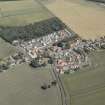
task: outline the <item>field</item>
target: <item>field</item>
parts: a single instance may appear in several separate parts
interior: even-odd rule
[[[48,19],[52,17],[53,17],[51,13],[47,10],[44,7],[34,0],[22,0],[18,1],[7,1],[5,2],[1,1],[0,4],[0,25],[9,26],[16,26],[25,25],[30,23],[37,22]]]
[[[60,100],[59,102],[60,98],[58,94],[58,91],[56,87],[52,87],[46,90],[42,90],[41,87],[42,84],[43,86],[43,83],[50,83],[52,80],[51,75],[49,71],[49,66],[48,66],[44,68],[38,69],[34,69],[30,68],[27,64],[22,64],[24,65],[18,65],[14,68],[12,68],[6,72],[2,73],[0,73],[0,105],[60,105]]]
[[[101,51],[93,53],[90,55],[92,59],[91,59],[93,63],[92,62],[92,66],[91,68],[87,68],[82,70],[78,72],[73,74],[67,75],[62,76],[62,80],[64,81],[65,86],[69,93],[71,101],[71,105],[104,105],[105,103],[105,51]]]
[[[50,2],[46,4],[44,3],[46,7],[58,17],[71,28],[74,32],[78,33],[81,37],[89,39],[91,38],[95,39],[93,38],[99,37],[105,35],[105,7],[100,5],[98,5],[93,2],[91,2],[83,0],[54,0],[54,1],[50,3]]]
[[[16,50],[13,46],[6,42],[2,39],[0,37],[0,59],[4,59],[2,58],[7,57],[11,55],[16,52]]]

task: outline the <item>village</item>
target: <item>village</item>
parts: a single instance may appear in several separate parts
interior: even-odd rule
[[[0,85],[0,105],[104,105],[105,101],[105,38],[105,3],[101,2],[105,0],[0,0]]]
[[[59,74],[70,73],[74,73],[74,72],[79,70],[81,67],[90,66],[91,64],[90,58],[88,57],[88,53],[95,50],[100,49],[105,49],[105,37],[102,37],[95,40],[84,40],[80,38],[75,36],[77,34],[72,34],[68,29],[64,29],[52,33],[48,35],[27,41],[21,40],[14,40],[12,43],[12,45],[16,47],[18,50],[18,52],[8,57],[3,60],[2,61],[0,65],[0,70],[1,72],[7,70],[9,67],[24,63],[29,63],[29,65],[35,68],[37,67],[46,66],[48,63],[53,64],[57,72],[61,73]]]

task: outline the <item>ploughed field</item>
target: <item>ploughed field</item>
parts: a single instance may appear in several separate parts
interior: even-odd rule
[[[24,64],[20,65],[15,66],[17,67],[12,68],[5,72],[1,73],[0,74],[0,85],[1,83],[0,92],[0,105],[60,105],[60,98],[59,93],[57,88],[55,87],[54,86],[46,90],[42,90],[41,87],[44,84],[42,83],[46,83],[49,84],[52,80],[52,78],[49,70],[50,68],[49,66],[36,69],[30,68],[27,64]]]
[[[89,39],[91,38],[95,39],[93,38],[99,37],[105,35],[105,6],[101,5],[96,4],[98,3],[88,1],[86,0],[54,0],[53,2],[43,3],[46,7],[58,17],[67,25],[75,32],[81,36],[83,38]],[[50,1],[52,0],[48,0]]]
[[[63,74],[62,79],[69,94],[70,98],[71,105],[104,105],[105,103],[105,50],[103,51],[99,51],[91,53],[90,55],[92,63],[92,66],[88,68],[88,67],[81,70],[73,74],[68,75],[64,75]]]

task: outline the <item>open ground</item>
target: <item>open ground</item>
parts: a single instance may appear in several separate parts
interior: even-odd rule
[[[103,6],[98,5],[92,2],[88,2],[84,0],[54,0],[54,2],[48,3],[46,4],[44,3],[45,6],[58,17],[65,23],[80,36],[83,38],[87,38],[87,39],[99,37],[105,35],[105,7]]]

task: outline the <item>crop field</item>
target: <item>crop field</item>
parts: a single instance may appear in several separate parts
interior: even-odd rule
[[[42,90],[41,87],[42,84],[43,86],[43,83],[50,83],[52,80],[51,75],[49,71],[49,66],[48,66],[44,68],[35,69],[31,68],[26,64],[22,64],[24,65],[17,65],[16,67],[12,68],[7,71],[3,73],[0,73],[0,105],[60,105],[60,100],[59,102],[60,98],[58,94],[58,91],[56,87],[52,87],[46,90]]]
[[[95,52],[90,55],[92,59],[91,58],[92,62],[92,66],[91,68],[87,68],[79,71],[79,72],[72,74],[68,75],[64,75],[63,74],[62,79],[65,85],[65,87],[69,93],[71,102],[71,105],[104,105],[105,103],[105,51],[98,51],[100,52]]]
[[[34,0],[21,0],[19,1],[4,1],[6,2],[1,1],[0,4],[0,25],[9,26],[16,26],[25,25],[30,23],[37,22],[48,19],[52,17],[53,17],[51,13],[36,1]]]
[[[0,59],[2,59],[11,55],[16,52],[16,50],[13,46],[6,42],[2,39],[0,37]]]
[[[81,36],[83,38],[89,39],[91,38],[95,39],[93,38],[99,37],[105,35],[105,6],[99,5],[95,4],[97,3],[87,1],[85,0],[55,0],[52,2],[46,3],[46,4],[44,3],[45,6],[58,17],[68,26],[75,32]],[[50,1],[52,0],[48,0]]]

